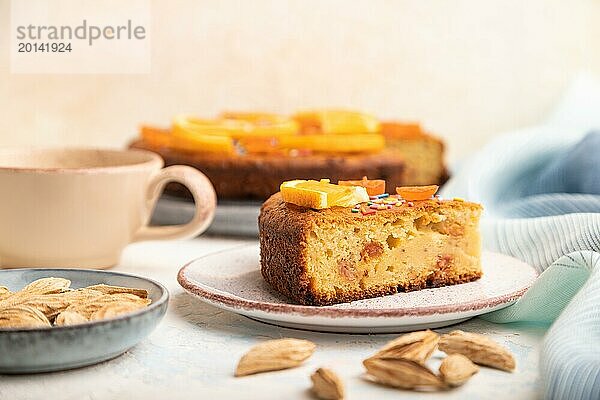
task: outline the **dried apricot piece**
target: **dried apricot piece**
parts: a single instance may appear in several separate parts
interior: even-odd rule
[[[438,185],[430,185],[428,186],[412,186],[396,187],[396,193],[404,199],[410,201],[425,200],[431,198],[437,191],[439,187]]]
[[[385,180],[381,180],[377,179],[373,180],[369,180],[365,175],[361,180],[356,180],[338,181],[338,185],[349,186],[361,186],[366,189],[369,196],[374,196],[379,195],[385,193]]]

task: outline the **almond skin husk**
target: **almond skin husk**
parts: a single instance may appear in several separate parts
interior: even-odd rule
[[[447,384],[454,387],[462,385],[471,378],[475,374],[479,372],[479,368],[465,356],[461,354],[451,354],[442,360],[442,362],[439,368],[440,375]]]
[[[363,361],[363,364],[367,370],[368,374],[377,382],[389,386],[404,389],[412,389],[439,390],[447,388],[443,380],[426,366],[418,362],[412,360],[399,358],[391,359],[372,357]]]
[[[310,341],[298,339],[285,338],[283,339],[270,340],[256,345],[249,350],[240,360],[235,371],[236,377],[270,371],[280,370],[295,367],[301,364],[315,352],[316,345]]]
[[[331,369],[325,368],[319,368],[311,375],[312,387],[313,392],[318,399],[325,400],[340,400],[344,399],[345,393],[343,382],[341,380]]]
[[[436,350],[439,340],[439,335],[432,331],[426,330],[405,334],[389,342],[374,355],[373,358],[402,359],[408,359],[423,364],[428,360],[432,353]]]
[[[467,357],[474,363],[510,372],[514,370],[516,365],[513,355],[506,349],[491,339],[481,334],[470,333],[457,330],[441,336],[438,347],[449,355],[454,354],[461,354]]]

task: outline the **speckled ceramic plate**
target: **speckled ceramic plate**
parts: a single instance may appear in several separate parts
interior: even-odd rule
[[[247,245],[242,247],[208,255],[192,261],[181,269],[178,276],[179,283],[191,294],[210,304],[263,322],[292,328],[330,332],[371,333],[397,332],[439,327],[458,323],[475,316],[506,307],[523,295],[537,277],[536,269],[516,259],[499,253],[483,252],[482,259],[484,275],[478,281],[457,285],[398,294],[324,307],[306,306],[292,304],[284,297],[272,289],[262,278],[260,273],[258,245]]]
[[[0,373],[22,373],[56,371],[89,365],[113,358],[123,353],[143,339],[154,329],[165,314],[168,302],[168,291],[163,285],[148,279],[132,275],[106,271],[92,270],[58,269],[22,269],[0,270],[0,285],[6,286],[13,291],[19,290],[32,281],[45,277],[59,277],[71,280],[71,288],[78,288],[101,283],[113,285],[146,289],[152,302],[148,307],[135,312],[113,318],[77,325],[46,328],[22,329],[0,329]]]

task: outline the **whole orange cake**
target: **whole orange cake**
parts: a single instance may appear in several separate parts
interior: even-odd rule
[[[374,193],[381,190],[381,185],[370,185],[366,179],[362,184],[372,195],[362,192],[350,192],[347,186],[334,185],[323,181],[295,181],[282,183],[281,192],[273,195],[263,205],[259,218],[261,269],[264,279],[275,289],[295,302],[308,305],[326,305],[408,291],[468,282],[478,279],[482,274],[480,262],[480,242],[478,226],[481,206],[461,199],[445,200],[432,196],[436,187],[397,188],[398,194]]]
[[[204,120],[186,116],[176,116],[170,128],[165,129],[143,126],[139,137],[130,146],[153,151],[163,156],[166,165],[181,164],[193,166],[208,176],[220,199],[247,199],[264,200],[277,191],[282,182],[300,177],[315,179],[326,175],[337,181],[346,177],[359,178],[363,176],[384,179],[393,185],[441,184],[447,177],[444,161],[444,147],[441,140],[426,133],[418,124],[383,122],[367,114],[341,110],[322,110],[297,113],[290,117],[264,113],[223,113],[218,119]],[[184,189],[176,184],[168,187],[172,193],[185,195]]]

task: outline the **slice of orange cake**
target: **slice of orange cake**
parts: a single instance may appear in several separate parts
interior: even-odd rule
[[[261,270],[263,277],[273,288],[297,303],[311,305],[327,305],[407,291],[469,282],[481,278],[479,220],[482,207],[478,204],[458,199],[444,200],[434,196],[437,186],[396,188],[396,194],[383,193],[385,184],[365,180],[345,181],[338,186],[327,181],[289,181],[281,184],[281,190],[264,203],[259,218]]]

